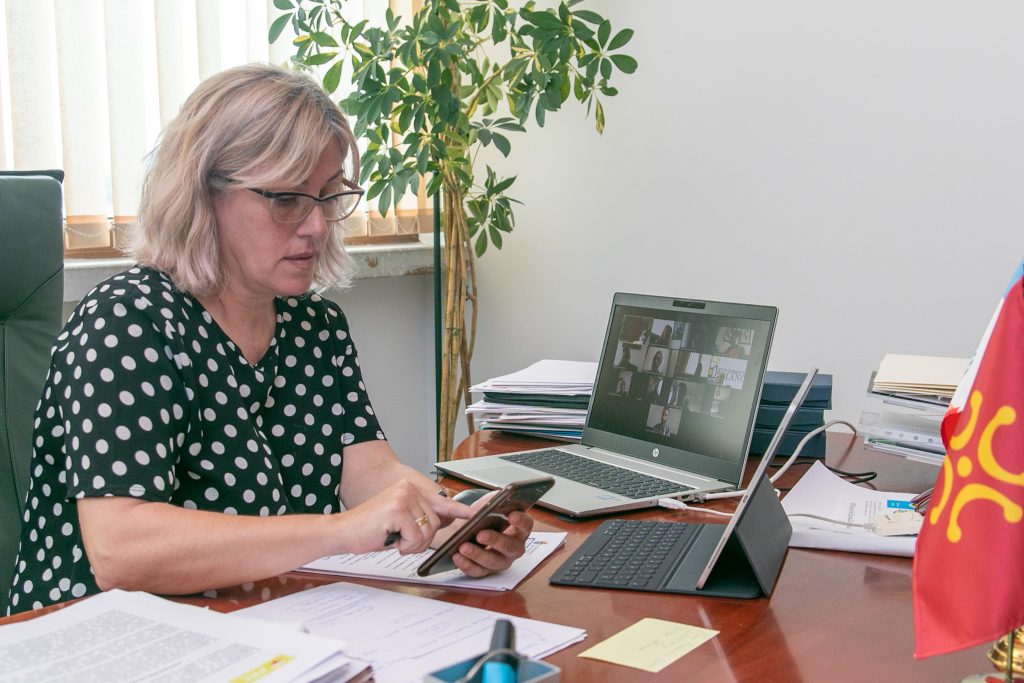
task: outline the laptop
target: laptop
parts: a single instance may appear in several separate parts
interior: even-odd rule
[[[728,524],[695,524],[667,521],[616,519],[604,521],[553,574],[550,584],[743,598],[752,598],[762,595],[770,596],[784,561],[793,529],[766,473],[794,416],[807,394],[818,369],[812,367],[797,392],[752,477]]]
[[[775,307],[623,293],[614,294],[595,383],[580,444],[439,463],[437,470],[493,489],[515,481],[543,475],[553,475],[556,483],[536,504],[573,517],[585,517],[656,505],[659,498],[693,499],[697,494],[733,489],[741,482],[777,315]]]

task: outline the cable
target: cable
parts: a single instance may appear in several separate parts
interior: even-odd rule
[[[793,453],[774,475],[770,476],[770,482],[774,484],[793,464],[809,441],[815,436],[833,426],[841,424],[851,429],[854,435],[858,434],[855,426],[846,420],[833,420],[816,428],[804,436],[798,443]],[[694,501],[698,502],[735,497],[740,497],[746,493],[746,489],[741,490],[707,494],[697,494]]]
[[[732,513],[723,512],[707,508],[699,508],[693,507],[681,501],[671,498],[663,498],[658,500],[658,505],[665,508],[679,510],[688,510],[726,517],[732,517]]]
[[[866,528],[864,529],[874,530],[877,526],[873,523],[854,523],[843,521],[808,513],[789,513],[787,517],[806,517],[849,527]]]

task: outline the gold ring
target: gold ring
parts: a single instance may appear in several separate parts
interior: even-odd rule
[[[419,526],[424,526],[428,524],[428,518],[426,515],[422,515],[415,520],[415,523]]]

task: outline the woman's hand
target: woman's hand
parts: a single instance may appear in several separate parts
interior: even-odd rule
[[[525,543],[534,525],[534,520],[525,512],[514,511],[508,515],[509,525],[504,531],[500,532],[490,529],[485,529],[478,532],[475,539],[476,543],[468,542],[462,543],[452,558],[455,565],[467,575],[473,577],[482,577],[508,569],[514,561],[525,553]],[[477,505],[483,504],[486,499],[482,499]]]
[[[402,555],[420,552],[426,549],[439,528],[446,526],[454,519],[464,519],[472,516],[473,510],[468,506],[426,491],[409,480],[400,480],[343,514],[347,526],[348,552],[363,553],[383,549],[391,536],[395,547]]]

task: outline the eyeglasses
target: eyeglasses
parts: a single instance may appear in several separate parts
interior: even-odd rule
[[[365,191],[346,181],[341,181],[352,188],[322,197],[318,197],[300,192],[275,192],[262,189],[248,188],[252,191],[270,200],[270,214],[273,221],[280,224],[295,224],[304,221],[312,211],[315,205],[320,204],[326,221],[333,222],[340,221],[353,213]]]

